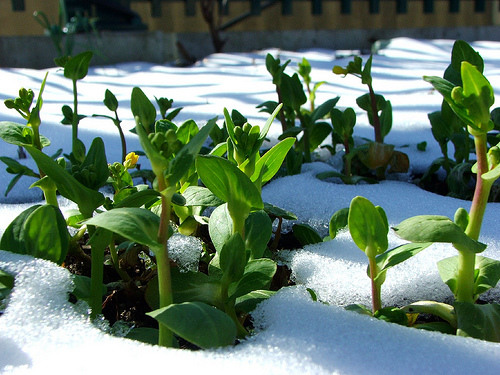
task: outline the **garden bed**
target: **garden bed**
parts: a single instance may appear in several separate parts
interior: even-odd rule
[[[104,334],[109,329],[104,321],[100,329],[89,322],[84,305],[68,303],[67,294],[71,287],[70,274],[54,264],[24,256],[0,252],[0,268],[16,274],[16,285],[6,310],[0,318],[0,341],[6,349],[0,356],[0,367],[7,373],[64,373],[70,368],[82,373],[113,371],[153,371],[171,366],[177,371],[189,372],[285,373],[289,374],[426,373],[443,369],[451,373],[497,374],[500,369],[499,344],[406,328],[345,311],[341,306],[353,303],[370,304],[370,283],[366,273],[367,258],[355,245],[347,232],[341,232],[335,240],[278,253],[280,260],[292,269],[292,280],[298,285],[282,289],[252,312],[255,334],[235,347],[195,352],[153,347]],[[409,182],[413,173],[422,173],[441,152],[431,133],[427,114],[440,108],[442,97],[421,79],[422,75],[441,75],[449,63],[452,41],[425,41],[394,39],[374,57],[372,72],[376,91],[392,101],[394,113],[393,127],[386,140],[410,156],[411,171],[375,185],[346,185],[318,180],[314,175],[333,169],[332,165],[321,161],[304,165],[301,175],[283,177],[270,182],[262,190],[263,200],[295,213],[299,222],[308,224],[325,234],[332,213],[349,205],[354,196],[362,196],[383,207],[391,227],[414,215],[431,214],[452,217],[459,206],[470,209],[470,202],[430,193]],[[87,114],[101,113],[104,90],[109,88],[123,105],[123,127],[129,129],[135,126],[127,107],[132,87],[141,86],[147,94],[173,98],[175,106],[185,107],[178,117],[181,121],[192,117],[199,125],[216,116],[222,116],[223,107],[236,109],[247,116],[250,123],[262,125],[268,116],[257,112],[255,105],[275,98],[275,91],[263,62],[268,51],[292,62],[294,67],[305,55],[313,67],[311,75],[315,81],[327,81],[317,93],[318,103],[339,94],[337,108],[356,107],[355,98],[364,92],[357,79],[335,77],[331,71],[333,65],[345,66],[351,58],[349,51],[316,51],[292,52],[272,50],[245,54],[214,54],[190,69],[140,63],[92,68],[80,87],[80,111]],[[405,263],[390,270],[382,290],[383,303],[401,305],[422,299],[448,300],[453,296],[440,279],[435,262],[455,252],[450,245],[434,244]],[[53,69],[44,92],[43,131],[52,141],[51,150],[68,147],[70,129],[59,124],[61,102],[66,102],[68,85],[61,72]],[[116,128],[107,120],[87,119],[81,122],[81,139],[87,143],[98,134],[105,139],[108,160],[119,160],[120,150]],[[23,178],[7,197],[1,199],[2,232],[16,215],[39,197],[36,188],[25,194],[30,178]],[[498,232],[499,203],[490,203],[486,211],[480,240],[489,245],[483,255],[500,260],[500,238]],[[1,69],[2,82],[12,82],[12,87],[2,87],[2,97],[13,97],[20,86],[38,88],[45,72],[29,70]],[[485,72],[496,92],[500,89],[498,42],[473,43],[485,60]],[[373,130],[361,110],[354,133],[359,137],[372,138]],[[486,301],[500,302],[500,288],[496,287],[483,296]],[[138,139],[132,134],[126,136],[130,151],[140,149]],[[1,108],[1,120],[18,121],[13,111]],[[278,124],[271,126],[270,137],[274,142],[281,131]],[[16,147],[4,147],[3,156],[17,157]],[[390,232],[389,249],[403,242]],[[306,288],[312,289],[323,303],[313,301]],[[416,144],[427,141],[426,151],[420,151]],[[61,210],[74,207],[61,199]],[[3,188],[10,177],[2,174]],[[289,230],[292,223],[284,222],[284,229]]]

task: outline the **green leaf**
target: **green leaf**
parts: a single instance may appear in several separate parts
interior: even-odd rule
[[[171,274],[172,286],[174,303],[193,302],[191,301],[202,302],[223,309],[224,306],[221,295],[221,287],[220,278],[209,276],[201,272],[180,272],[178,268],[171,268]],[[155,309],[159,308],[159,303],[158,280],[155,276],[148,284],[146,292],[146,299],[151,308]]]
[[[398,236],[406,240],[413,242],[431,242],[452,243],[459,251],[468,250],[476,253],[480,253],[486,249],[486,245],[474,240],[467,236],[461,227],[445,216],[429,215],[422,215],[406,219],[397,226],[393,228]]]
[[[229,293],[230,300],[234,300],[253,291],[264,289],[268,288],[277,269],[275,262],[269,259],[257,259],[255,260],[251,260],[247,263],[243,277],[235,284],[231,285]]]
[[[317,121],[318,120],[322,119],[327,115],[328,115],[338,102],[340,98],[338,95],[337,97],[328,100],[323,103],[319,106],[312,112],[311,117],[313,123]]]
[[[461,336],[470,337],[495,342],[500,342],[500,304],[495,303],[491,304],[480,305],[466,302],[455,302],[454,305],[457,317],[458,323],[457,335]]]
[[[228,285],[233,282],[240,280],[243,275],[247,261],[245,249],[245,245],[241,236],[240,233],[235,233],[229,237],[222,247],[219,253],[219,264],[223,273],[222,282],[224,285]]]
[[[307,102],[307,98],[304,92],[304,90],[298,74],[294,74],[291,78],[288,74],[283,74],[281,78],[280,92],[282,97],[281,97],[284,105],[294,109],[296,111],[300,111],[300,107]]]
[[[125,338],[144,343],[152,345],[158,344],[159,334],[159,330],[154,328],[144,327],[136,327],[131,330],[125,337]]]
[[[134,207],[140,207],[156,199],[160,196],[160,193],[155,190],[151,189],[147,189],[138,191],[130,195],[123,199],[117,204],[116,203],[115,208]]]
[[[66,222],[58,207],[50,205],[44,205],[39,207],[30,214],[23,223],[20,239],[24,244],[24,249],[26,253],[35,257],[52,261],[60,265],[64,262],[68,250],[69,242],[69,234],[66,226]]]
[[[371,73],[372,61],[373,55],[370,55],[370,56],[366,62],[361,75],[362,83],[364,84],[371,85],[372,81]]]
[[[376,318],[387,322],[394,323],[404,326],[408,326],[408,318],[406,314],[402,309],[395,307],[386,307],[376,311],[373,316]]]
[[[25,144],[32,144],[32,142],[28,141],[23,134],[23,130],[25,126],[20,124],[8,121],[0,121],[0,138],[6,142],[10,144],[21,146]]]
[[[196,160],[196,167],[199,175],[204,184],[208,188],[219,198],[228,203],[229,212],[247,216],[251,210],[256,210],[263,209],[263,202],[259,191],[252,182],[238,167],[227,160],[219,157],[199,155]]]
[[[329,225],[329,235],[331,239],[334,239],[340,230],[347,227],[348,226],[348,222],[349,208],[346,207],[339,210],[333,214],[330,220]]]
[[[369,258],[371,258],[386,251],[388,247],[388,241],[387,236],[388,232],[385,220],[380,214],[377,208],[366,198],[358,196],[354,198],[351,202],[349,210],[348,223],[349,230],[353,240],[360,249],[366,253]]]
[[[87,75],[90,62],[94,54],[90,51],[86,51],[81,53],[70,58],[67,62],[64,67],[64,76],[75,81],[82,79]]]
[[[41,205],[34,205],[23,211],[11,222],[5,230],[0,241],[0,249],[6,250],[12,252],[19,254],[27,254],[25,245],[22,237],[24,224],[28,217],[37,209],[41,207]]]
[[[110,211],[103,212],[84,222],[88,225],[93,225],[103,228],[120,235],[130,240],[150,247],[153,251],[157,251],[162,246],[157,241],[158,233],[160,222],[160,218],[149,210],[134,207],[130,208],[117,208]]]
[[[426,248],[432,244],[430,243],[411,243],[407,244],[404,244],[380,254],[375,257],[377,268],[379,271],[375,279],[376,280],[381,277],[385,277],[382,275],[389,269],[403,262]],[[368,276],[370,276],[370,271],[368,266],[367,271]]]
[[[279,104],[274,110],[271,114],[266,121],[266,122],[262,128],[261,128],[258,139],[260,144],[259,148],[262,143],[267,135],[272,124],[274,120],[283,106],[283,104]]]
[[[384,107],[381,112],[380,117],[381,132],[382,136],[382,142],[384,138],[389,133],[392,127],[393,118],[392,111],[392,106],[391,101],[387,100]]]
[[[106,157],[104,142],[101,137],[97,137],[93,139],[90,149],[79,169],[90,168],[95,172],[95,177],[90,181],[92,185],[87,187],[96,190],[105,185],[106,182],[110,174]]]
[[[189,186],[183,193],[183,195],[186,200],[185,206],[195,206],[216,207],[224,203],[224,202],[212,193],[208,188],[196,186]]]
[[[468,43],[462,40],[457,40],[453,46],[451,58],[451,65],[456,72],[461,72],[461,65],[462,61],[466,61],[475,66],[482,73],[484,69],[484,62],[480,54],[473,49]]]
[[[295,224],[292,228],[293,233],[295,238],[299,241],[299,243],[303,246],[320,243],[324,241],[315,229],[310,226],[306,224]]]
[[[156,118],[156,109],[153,104],[139,87],[134,87],[132,91],[131,98],[131,110],[134,116],[139,118],[139,122],[141,123],[145,130],[147,134],[151,133],[154,129],[154,125]]]
[[[494,102],[494,92],[492,86],[480,71],[476,67],[465,61],[463,61],[461,65],[461,75],[463,83],[463,88],[464,104],[469,114],[475,122],[474,125],[479,125],[482,129],[487,126],[490,121],[490,108]],[[489,131],[490,129],[483,129]]]
[[[262,257],[267,247],[267,245],[271,238],[272,232],[272,223],[267,213],[262,210],[251,212],[245,221],[245,249],[250,250],[250,259],[257,259]]]
[[[232,319],[226,314],[215,308],[200,302],[187,302],[180,304],[172,304],[164,308],[147,313],[159,322],[169,328],[174,333],[192,343],[204,349],[213,348],[232,345],[236,338],[236,327]]]
[[[403,308],[405,312],[411,314],[419,313],[426,314],[431,314],[441,318],[449,323],[452,327],[456,329],[457,325],[457,321],[455,312],[452,306],[448,304],[440,302],[432,301],[418,301],[407,306]]]
[[[14,277],[8,273],[0,269],[0,301],[1,301],[7,297],[10,293],[14,286]]]
[[[310,147],[309,149],[311,153],[318,148],[328,136],[332,132],[332,127],[328,123],[324,122],[316,122],[311,126],[309,135],[310,139]]]
[[[235,304],[235,309],[244,313],[249,313],[253,311],[257,306],[261,302],[268,299],[276,293],[275,291],[263,290],[257,290],[249,293],[236,299]]]
[[[74,287],[73,291],[71,293],[78,299],[89,301],[91,298],[91,278],[86,276],[80,275],[72,275]],[[101,292],[101,296],[104,296],[107,292],[106,285],[102,284]]]
[[[273,205],[269,203],[264,202],[264,211],[270,216],[280,217],[287,220],[296,220],[298,219],[296,215],[291,212],[285,210]]]
[[[480,256],[476,256],[474,289],[474,300],[481,294],[490,289],[495,287],[500,279],[500,262],[492,259]],[[444,283],[448,285],[453,294],[456,295],[458,282],[458,255],[440,260],[437,264],[440,276]]]
[[[108,89],[106,89],[105,94],[105,98],[103,101],[106,107],[111,111],[116,111],[118,107],[118,102],[115,95]]]
[[[495,287],[500,279],[500,261],[480,256],[476,256],[476,263],[475,268],[479,271],[475,277],[474,290],[474,294],[478,296],[488,290]]]
[[[87,188],[80,183],[55,161],[35,148],[30,146],[25,147],[33,158],[41,170],[42,170],[53,180],[56,185],[58,190],[61,195],[77,204],[82,214],[86,217],[90,217],[95,209],[104,203],[104,197],[100,192]]]
[[[444,79],[440,77],[434,76],[424,76],[423,79],[427,82],[431,83],[434,88],[441,94],[448,103],[453,102],[451,95],[452,90],[455,88],[455,85],[447,80]]]
[[[188,171],[201,149],[211,130],[215,124],[213,121],[212,123],[208,123],[192,138],[190,142],[183,147],[176,155],[174,159],[169,163],[168,172],[166,177],[170,186],[174,186]]]
[[[209,231],[210,237],[218,254],[227,240],[231,236],[233,228],[233,223],[226,204],[222,204],[215,209],[212,213],[210,217],[209,226]]]

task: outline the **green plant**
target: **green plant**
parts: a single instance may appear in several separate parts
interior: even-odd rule
[[[473,139],[465,123],[452,109],[445,98],[443,100],[440,111],[436,111],[428,114],[435,140],[439,143],[443,156],[433,161],[420,180],[420,184],[425,187],[431,180],[434,174],[441,168],[446,172],[446,194],[463,199],[471,199],[473,194],[473,188],[469,182],[472,178],[471,168],[473,163],[470,159],[470,154],[475,152]],[[463,86],[460,70],[462,62],[466,61],[475,66],[483,74],[484,64],[482,57],[466,42],[459,40],[454,43],[451,56],[451,62],[445,71],[443,78],[456,86]],[[486,136],[490,147],[498,143],[498,137],[490,131]],[[454,147],[453,159],[448,156],[448,146],[451,142]],[[499,123],[494,121],[494,130],[497,134],[500,129]]]
[[[390,101],[385,99],[382,95],[376,94],[373,88],[373,81],[371,73],[373,54],[368,59],[363,68],[363,61],[361,57],[355,56],[353,61],[349,62],[346,68],[339,66],[334,66],[333,73],[339,75],[345,75],[350,74],[361,79],[362,84],[365,84],[368,88],[368,93],[357,98],[356,102],[360,108],[367,112],[369,123],[374,127],[374,142],[369,142],[359,147],[354,153],[364,165],[371,170],[375,170],[377,179],[385,179],[385,172],[388,166],[391,165],[391,171],[398,172],[406,172],[409,167],[409,163],[407,155],[401,152],[395,151],[393,145],[384,144],[384,139],[390,131],[392,127],[392,106]],[[343,140],[345,131],[332,138],[332,140],[339,139]]]
[[[316,90],[323,82],[316,84],[314,88],[310,89],[310,73],[305,60],[299,67],[299,72],[290,76],[284,72],[290,61],[281,64],[280,58],[276,59],[270,53],[266,57],[266,67],[273,78],[273,83],[276,87],[278,102],[270,101],[263,103],[257,107],[270,114],[275,111],[279,103],[283,103],[282,111],[278,114],[282,127],[282,133],[279,138],[280,140],[289,137],[297,137],[302,134],[295,147],[287,158],[287,170],[289,174],[300,173],[302,162],[311,162],[311,153],[316,150],[331,132],[331,126],[322,119],[327,116],[338,101],[339,97],[327,100],[316,108],[314,103]],[[310,105],[311,110],[307,110],[301,107],[308,101],[302,82],[299,77],[300,72],[308,88]],[[295,125],[298,119],[301,126]]]
[[[495,340],[500,337],[500,321],[497,317],[500,307],[499,303],[481,306],[474,303],[480,294],[496,285],[500,277],[500,262],[475,255],[485,250],[486,246],[478,241],[489,194],[494,181],[500,177],[500,150],[497,145],[487,149],[487,133],[493,129],[494,125],[490,117],[490,108],[494,102],[494,92],[489,82],[477,67],[466,61],[462,61],[460,70],[463,87],[458,86],[440,77],[423,77],[440,92],[455,114],[466,124],[468,132],[474,137],[477,161],[472,170],[477,176],[475,189],[470,212],[462,208],[456,211],[454,221],[442,216],[418,216],[406,220],[395,228],[397,234],[403,238],[415,242],[441,242],[450,243],[458,250],[458,256],[443,260],[438,264],[441,276],[455,296],[454,311],[456,315],[457,334]]]
[[[58,20],[57,24],[51,22],[43,11],[35,11],[33,14],[34,19],[44,28],[46,32],[51,38],[53,44],[57,52],[56,64],[63,67],[65,59],[72,55],[75,45],[75,35],[82,27],[88,35],[92,29],[95,31],[94,24],[95,20],[84,17],[80,14],[75,15],[69,21],[67,17],[66,4],[66,0],[59,0],[58,16]]]
[[[84,159],[86,151],[85,146],[78,137],[78,127],[80,120],[84,118],[85,116],[78,114],[78,102],[77,81],[82,79],[87,75],[90,62],[94,54],[88,50],[73,57],[71,57],[64,63],[64,76],[67,78],[72,80],[73,98],[73,108],[66,105],[62,106],[62,111],[64,118],[61,122],[66,125],[72,125],[72,152],[65,156],[75,165],[79,165]]]

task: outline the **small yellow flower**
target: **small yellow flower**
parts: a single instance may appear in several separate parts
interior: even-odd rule
[[[137,163],[139,158],[139,155],[138,155],[133,152],[129,152],[131,153],[127,154],[125,160],[123,164],[126,169],[130,169],[134,167]]]

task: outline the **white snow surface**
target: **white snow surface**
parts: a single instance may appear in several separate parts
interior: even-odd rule
[[[72,287],[71,276],[66,270],[46,261],[0,251],[0,268],[16,275],[16,284],[5,312],[0,318],[0,372],[7,374],[82,373],[173,371],[185,373],[342,374],[415,374],[443,372],[454,374],[500,374],[500,344],[410,329],[346,311],[340,306],[352,303],[370,304],[370,284],[366,273],[367,257],[354,245],[348,232],[342,232],[335,240],[293,251],[282,252],[281,257],[292,269],[297,286],[284,288],[266,302],[261,303],[253,314],[257,333],[236,347],[195,352],[155,347],[107,335],[89,321],[85,306],[68,303],[67,296]],[[255,108],[259,103],[275,99],[276,93],[264,62],[268,51],[284,60],[291,59],[290,67],[295,67],[304,56],[311,62],[313,82],[328,81],[318,91],[317,104],[339,94],[338,108],[352,106],[358,115],[355,136],[373,138],[373,132],[364,113],[357,108],[355,99],[366,91],[357,78],[335,76],[331,71],[334,65],[345,66],[351,58],[341,51],[309,50],[297,52],[266,50],[256,52],[212,55],[192,67],[184,68],[138,62],[91,68],[87,77],[79,83],[79,112],[89,115],[96,113],[111,115],[101,102],[107,87],[118,97],[120,115],[125,131],[134,126],[129,106],[132,87],[139,86],[150,96],[174,98],[174,107],[184,106],[176,122],[192,118],[201,126],[209,119],[221,115],[223,108],[236,109],[248,117],[251,123],[262,125],[268,117]],[[374,90],[392,101],[394,113],[393,128],[385,140],[409,155],[413,171],[423,171],[441,152],[432,135],[426,114],[440,109],[441,98],[421,77],[425,75],[441,75],[449,63],[453,40],[392,39],[373,59]],[[317,162],[304,166],[302,174],[274,180],[263,189],[263,200],[294,212],[302,223],[307,223],[324,232],[333,213],[349,204],[353,197],[360,195],[385,208],[391,226],[413,215],[434,214],[452,217],[458,207],[470,208],[470,202],[432,194],[404,181],[407,176],[400,176],[400,181],[385,181],[376,185],[347,186],[318,180],[314,174],[334,168],[328,163]],[[447,245],[435,244],[408,261],[390,270],[382,289],[382,303],[400,305],[423,299],[449,300],[450,292],[438,275],[436,261],[457,253]],[[60,148],[69,153],[71,129],[60,124],[62,104],[71,104],[71,84],[58,69],[50,69],[45,90],[41,132],[52,141],[48,154]],[[0,174],[0,235],[15,216],[41,197],[36,189],[25,192],[34,179],[23,178],[6,198],[2,196],[11,177],[2,170]],[[2,68],[0,72],[0,96],[2,100],[16,97],[20,87],[32,88],[37,93],[46,71]],[[89,148],[92,139],[98,135],[105,140],[109,162],[120,159],[118,131],[109,120],[87,118],[82,121],[79,135]],[[499,203],[489,203],[486,211],[480,240],[489,245],[483,255],[500,260]],[[497,95],[500,91],[500,42],[474,42],[473,46],[485,59],[485,72]],[[0,121],[23,122],[19,115],[1,105]],[[199,243],[194,243],[195,252],[186,257],[178,250],[178,257],[191,264],[198,261]],[[17,148],[2,142],[0,155],[17,158]],[[136,136],[126,131],[129,150],[140,149]],[[280,125],[276,122],[269,131],[272,143],[280,133]],[[486,294],[488,299],[500,302],[500,291],[498,287]],[[306,288],[312,288],[324,303],[312,301]],[[402,244],[401,240],[390,233],[390,248]],[[427,151],[417,151],[416,144],[427,140]],[[62,211],[75,207],[61,198]],[[23,161],[33,167],[30,159]],[[183,248],[186,241],[178,239]]]

